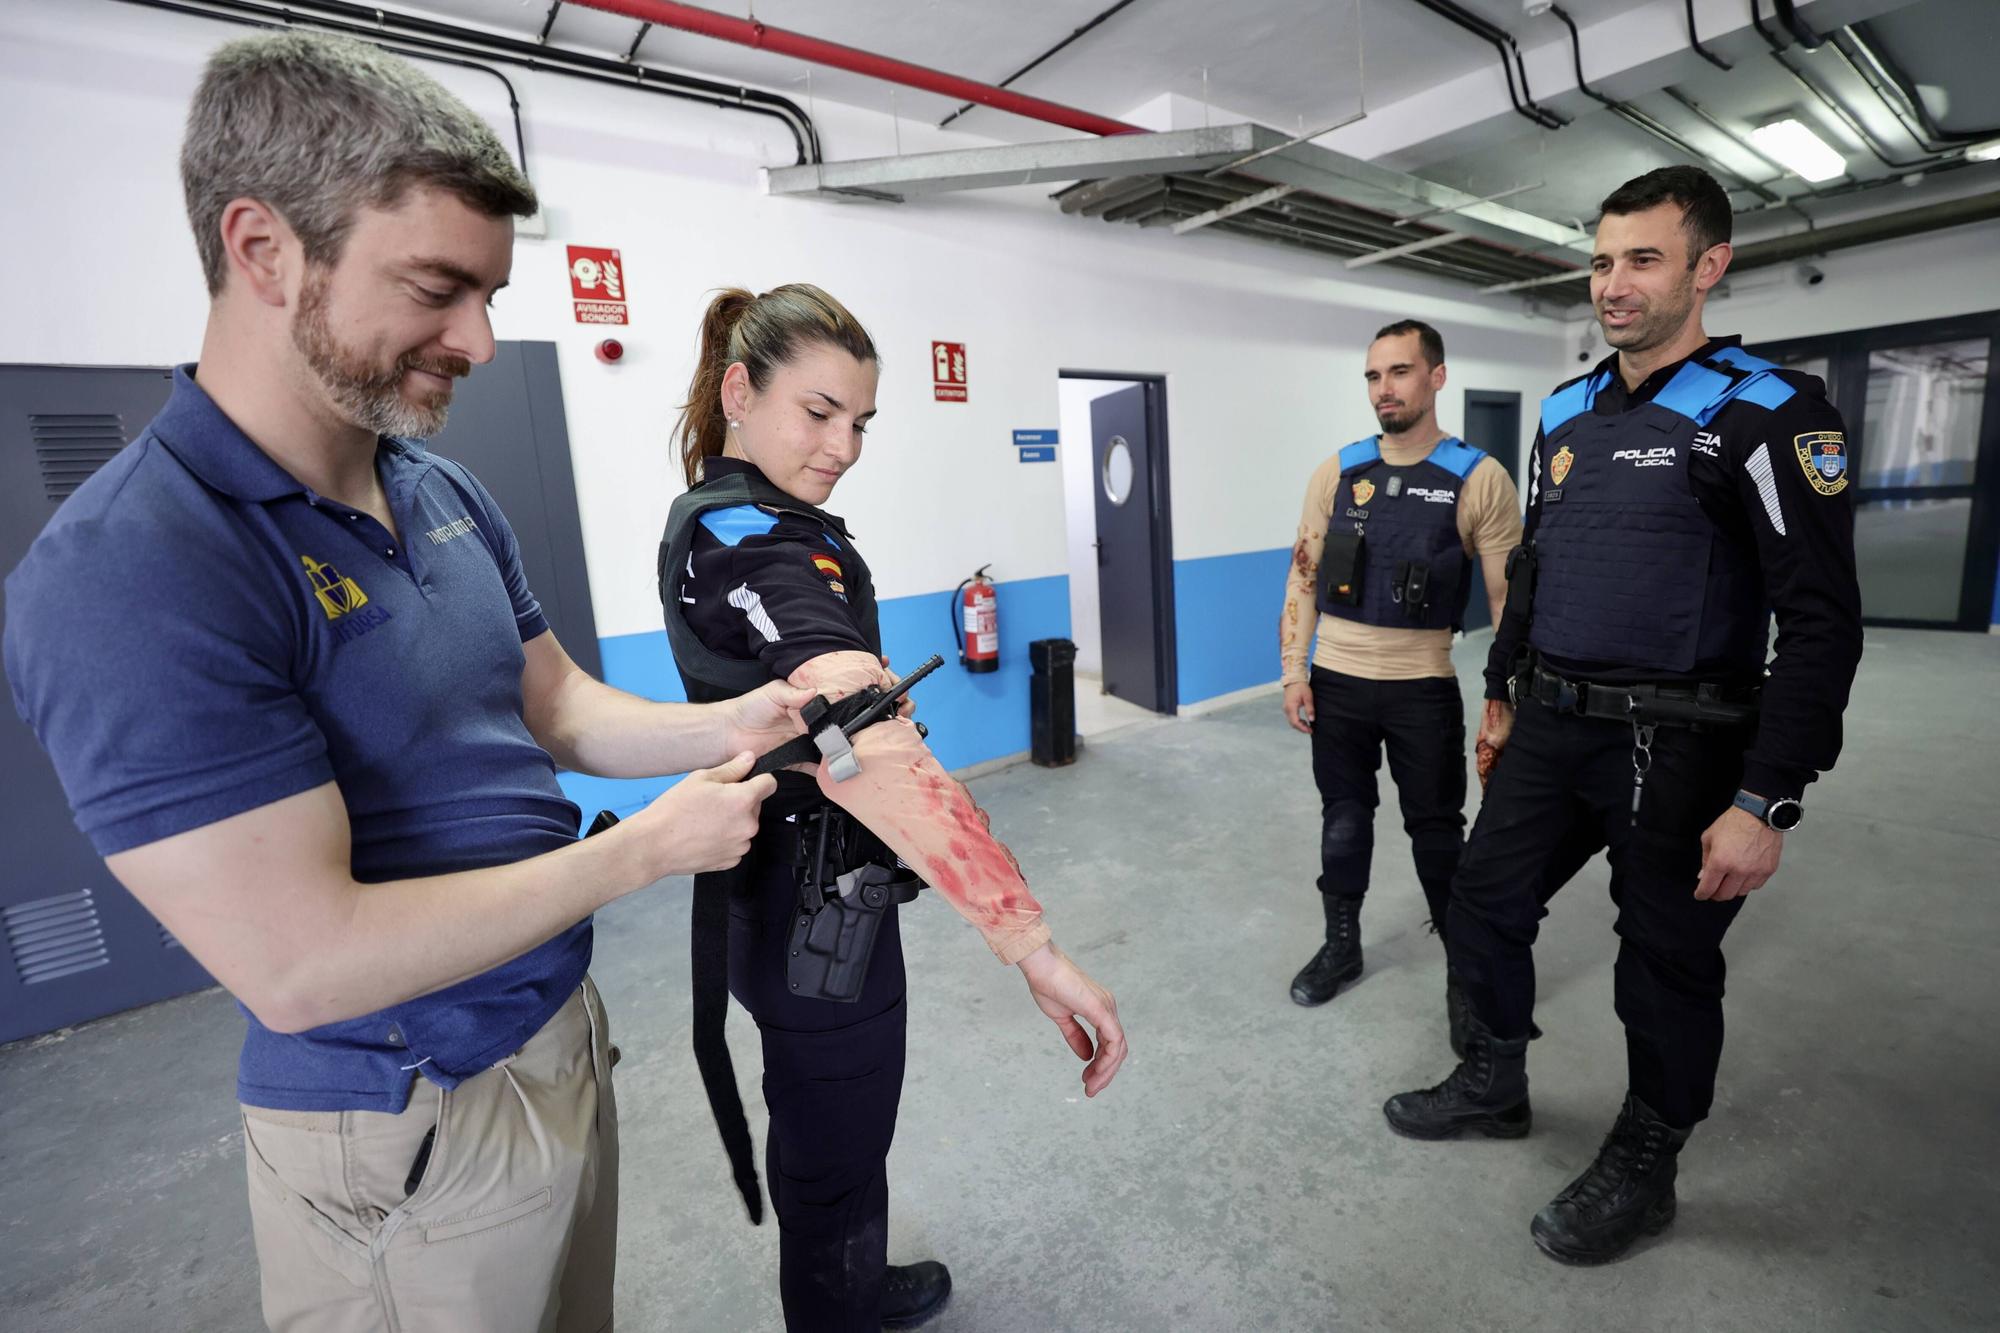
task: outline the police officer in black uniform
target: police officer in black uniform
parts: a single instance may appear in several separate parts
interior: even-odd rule
[[[735,995],[759,1025],[770,1126],[765,1164],[780,1236],[780,1288],[788,1328],[819,1331],[917,1327],[943,1308],[952,1283],[942,1263],[887,1266],[887,1156],[895,1126],[905,1063],[905,976],[896,909],[925,886],[914,869],[827,795],[812,774],[782,767],[750,853],[735,871],[696,876],[692,941],[695,1055],[751,1220],[762,1220],[748,1131],[722,1031],[728,993]],[[873,415],[878,356],[869,335],[845,308],[819,288],[797,283],[760,295],[726,289],[708,307],[680,437],[689,490],[674,503],[660,550],[659,583],[670,646],[690,700],[735,697],[742,682],[788,679],[832,695],[818,670],[885,672],[871,573],[841,520],[817,507],[859,457],[861,437]],[[1006,891],[981,902],[975,875],[936,871],[948,899],[977,925],[1002,961],[1020,966],[1034,999],[1088,1065],[1084,1090],[1093,1095],[1109,1082],[1125,1050],[1111,997],[1059,953],[1004,848],[992,843],[983,863],[1001,867]],[[902,775],[926,776],[934,796],[952,787],[916,741],[906,738]],[[896,807],[897,836],[923,843],[926,811]],[[962,857],[978,812],[966,797],[948,837]],[[872,774],[878,789],[901,780],[886,762]],[[1097,1029],[1095,1050],[1076,1019]]]
[[[1533,1218],[1532,1236],[1544,1253],[1566,1263],[1606,1262],[1673,1221],[1677,1153],[1710,1108],[1723,1039],[1724,935],[1744,900],[1776,871],[1785,834],[1800,824],[1804,787],[1834,763],[1861,643],[1847,446],[1841,421],[1818,378],[1778,368],[1702,331],[1702,305],[1730,262],[1731,207],[1719,184],[1697,167],[1667,167],[1627,182],[1603,202],[1592,263],[1591,298],[1613,356],[1543,402],[1524,535],[1487,672],[1488,699],[1518,698],[1518,710],[1494,709],[1480,738],[1501,753],[1452,888],[1448,947],[1477,1021],[1465,1058],[1441,1085],[1392,1097],[1384,1108],[1392,1129],[1411,1138],[1520,1137],[1530,1130],[1526,1060],[1540,877],[1574,816],[1594,820],[1608,844],[1617,917],[1616,1008],[1627,1034],[1628,1096],[1594,1163]],[[1775,614],[1778,647],[1766,666],[1768,625]]]

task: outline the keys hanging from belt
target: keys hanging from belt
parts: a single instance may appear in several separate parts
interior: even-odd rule
[[[1636,709],[1630,717],[1633,731],[1633,788],[1630,820],[1634,823],[1640,810],[1645,778],[1652,764],[1652,744],[1658,724],[1640,722]]]

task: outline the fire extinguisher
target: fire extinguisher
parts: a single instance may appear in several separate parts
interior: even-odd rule
[[[958,586],[951,609],[954,634],[960,650],[959,663],[971,673],[985,673],[998,670],[999,638],[996,589],[985,573],[991,566],[986,564]]]

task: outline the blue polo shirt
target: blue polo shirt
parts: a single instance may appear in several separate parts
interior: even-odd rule
[[[552,760],[525,728],[520,690],[524,643],[549,629],[524,577],[514,535],[491,496],[465,469],[406,440],[382,439],[376,462],[401,537],[366,514],[312,493],[251,442],[193,380],[191,366],[176,370],[171,400],[144,432],[65,502],[6,582],[5,662],[16,706],[52,757],[79,826],[103,856],[125,851],[334,781],[351,819],[353,876],[373,883],[508,864],[574,841],[580,812],[560,792]],[[237,1085],[242,1102],[279,1109],[401,1111],[416,1071],[449,1088],[516,1050],[564,1004],[589,965],[592,935],[588,919],[515,959],[456,986],[359,1018],[292,1035],[273,1033],[249,1014]]]

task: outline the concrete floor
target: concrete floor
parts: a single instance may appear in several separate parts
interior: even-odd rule
[[[1440,964],[1398,829],[1384,826],[1365,923],[1368,973],[1325,1009],[1298,1010],[1284,991],[1316,941],[1314,801],[1304,739],[1285,729],[1274,698],[1105,738],[1072,770],[1013,769],[974,784],[1047,904],[1060,941],[1119,996],[1135,1053],[1114,1088],[1088,1103],[1053,1029],[953,913],[934,902],[906,911],[912,997],[910,1076],[893,1161],[892,1259],[947,1258],[958,1292],[937,1329],[1580,1329],[1927,1330],[1993,1328],[2000,1281],[2000,1082],[1992,1017],[2000,1008],[1999,639],[1885,632],[1871,633],[1841,768],[1816,787],[1777,883],[1759,893],[1730,936],[1732,1032],[1715,1113],[1684,1154],[1678,1225],[1608,1269],[1563,1270],[1532,1249],[1527,1220],[1593,1153],[1623,1093],[1622,1042],[1610,1008],[1611,917],[1600,860],[1557,901],[1540,945],[1542,1040],[1532,1050],[1537,1129],[1522,1143],[1415,1144],[1389,1135],[1377,1109],[1385,1095],[1444,1075]],[[25,1330],[239,1330],[259,1326],[230,1073],[241,1021],[213,991],[0,1051],[0,1326]],[[618,1071],[625,1143],[619,1317],[624,1330],[777,1328],[774,1229],[744,1223],[687,1051],[686,887],[669,883],[603,914],[597,970],[626,1059]],[[730,1025],[753,1122],[761,1121],[753,1032],[739,1012]],[[1459,654],[1468,686],[1482,641]]]

